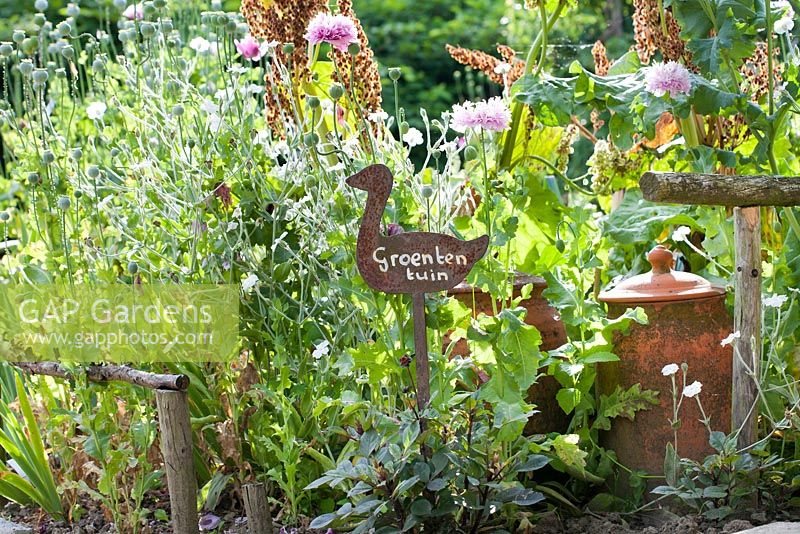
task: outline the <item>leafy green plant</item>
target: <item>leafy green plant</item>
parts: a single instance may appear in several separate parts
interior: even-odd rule
[[[8,499],[21,504],[35,503],[47,512],[57,518],[63,517],[63,510],[60,496],[54,480],[43,440],[26,391],[21,379],[17,376],[15,381],[22,422],[5,401],[0,403],[0,416],[2,423],[0,430],[0,445],[20,472],[0,471],[0,495]]]
[[[374,528],[378,532],[407,531],[420,527],[433,532],[474,532],[491,526],[500,533],[518,508],[532,506],[544,500],[546,494],[530,479],[529,474],[547,465],[550,460],[543,452],[548,448],[516,433],[514,438],[503,431],[511,417],[524,421],[524,414],[513,415],[513,410],[495,411],[486,408],[479,391],[461,391],[438,402],[439,408],[431,408],[420,414],[412,408],[389,417],[372,408],[358,427],[347,429],[354,446],[339,462],[306,488],[310,490],[326,485],[340,489],[347,493],[347,502],[337,509],[316,518],[311,527],[341,526],[362,533]],[[449,378],[467,378],[473,371],[468,364],[458,365]],[[546,488],[548,494],[565,499],[552,489]]]
[[[773,468],[782,461],[779,456],[764,453],[763,446],[746,452],[737,451],[736,434],[726,435],[718,431],[712,431],[709,438],[709,444],[717,453],[708,456],[701,462],[693,461],[685,458],[680,460],[679,475],[672,484],[655,487],[652,492],[657,495],[674,496],[698,513],[709,519],[722,519],[730,515],[742,504],[752,500],[753,494],[766,486],[760,482],[761,474]]]

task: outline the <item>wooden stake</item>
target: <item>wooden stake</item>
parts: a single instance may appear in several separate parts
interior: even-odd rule
[[[156,397],[160,428],[161,449],[164,461],[170,499],[172,526],[173,532],[183,534],[198,534],[197,487],[192,446],[192,433],[187,393],[184,391],[156,390]]]
[[[428,356],[425,309],[425,293],[415,293],[412,295],[413,307],[414,337],[417,385],[417,409],[421,414],[427,407],[430,400],[430,368]]]
[[[273,534],[273,525],[265,486],[259,482],[254,484],[247,484],[243,486],[243,498],[247,518],[248,530],[250,534]]]
[[[737,206],[734,210],[734,232],[736,257],[734,330],[741,335],[734,343],[732,413],[732,431],[739,430],[738,441],[739,447],[746,447],[753,444],[757,439],[757,384],[762,341],[761,336],[761,228],[759,207],[741,208]]]

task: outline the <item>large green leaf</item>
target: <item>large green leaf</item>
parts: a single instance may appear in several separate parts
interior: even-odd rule
[[[640,191],[636,190],[627,191],[623,201],[620,205],[603,223],[603,230],[604,234],[619,243],[628,245],[651,242],[669,225],[681,225],[696,226],[694,219],[687,214],[691,209],[685,206],[668,205],[649,202],[643,199]]]

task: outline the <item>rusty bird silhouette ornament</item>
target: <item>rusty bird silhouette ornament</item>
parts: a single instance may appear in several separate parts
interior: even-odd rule
[[[381,233],[381,219],[393,187],[393,175],[387,166],[378,164],[369,166],[348,178],[345,183],[368,193],[365,209],[358,235],[356,255],[357,267],[365,282],[373,289],[387,293],[412,295],[414,324],[417,380],[417,404],[420,411],[426,407],[430,398],[429,373],[424,297],[425,293],[449,290],[462,282],[476,262],[482,258],[488,249],[489,239],[486,235],[470,241],[464,241],[448,235],[428,232],[411,232],[388,236]]]

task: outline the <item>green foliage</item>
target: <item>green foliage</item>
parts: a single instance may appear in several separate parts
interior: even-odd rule
[[[684,459],[680,459],[680,466],[670,469],[669,473],[679,472],[674,484],[659,486],[652,490],[654,494],[673,496],[708,519],[723,519],[731,514],[742,504],[753,497],[753,492],[767,492],[768,483],[759,482],[761,473],[768,471],[782,461],[778,456],[765,453],[762,447],[757,447],[749,452],[738,452],[736,444],[736,436],[714,431],[709,435],[709,445],[717,452],[708,456],[701,462]],[[675,463],[674,450],[671,457],[668,449],[667,461]],[[668,481],[675,475],[668,473]]]
[[[26,391],[20,378],[16,376],[16,388],[22,422],[5,401],[0,401],[0,417],[2,421],[0,428],[0,447],[10,458],[18,468],[20,472],[4,471],[0,473],[0,495],[12,501],[22,504],[35,503],[47,512],[58,518],[63,517],[63,510],[60,496],[56,486],[43,440]]]

